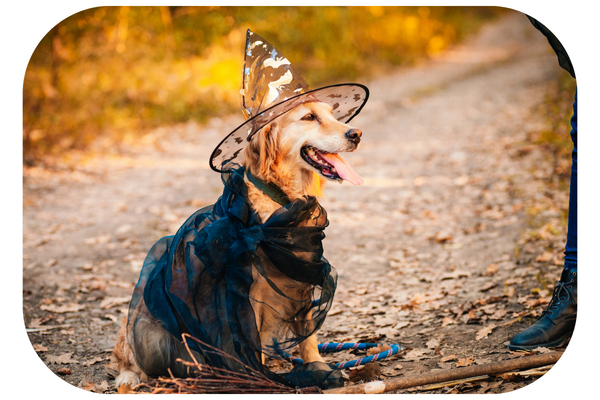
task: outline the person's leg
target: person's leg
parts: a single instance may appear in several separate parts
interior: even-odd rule
[[[572,153],[572,161],[571,176],[570,191],[567,240],[565,248],[565,268],[577,268],[577,93],[575,96],[575,101],[573,106],[574,110],[574,114],[571,120],[571,124],[572,128],[571,132],[571,136],[574,146]]]
[[[537,347],[558,347],[570,338],[574,329],[577,312],[577,93],[573,106],[574,112],[571,122],[571,136],[574,146],[572,154],[572,162],[570,188],[567,242],[565,248],[565,258],[564,267],[560,280],[555,287],[553,296],[547,308],[537,322],[513,337],[509,345],[509,350],[531,350]]]

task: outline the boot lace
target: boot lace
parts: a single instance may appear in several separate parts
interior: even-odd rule
[[[547,314],[552,315],[562,304],[567,302],[571,296],[570,287],[570,282],[566,283],[562,282],[558,282],[554,289],[552,297],[548,305],[547,309],[542,312],[542,315]]]

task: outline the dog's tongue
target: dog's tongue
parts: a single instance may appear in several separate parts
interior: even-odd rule
[[[336,170],[338,175],[343,179],[351,183],[356,186],[362,184],[364,181],[352,168],[346,161],[337,154],[333,154],[331,153],[327,154],[321,153],[321,155],[326,161],[334,166]]]

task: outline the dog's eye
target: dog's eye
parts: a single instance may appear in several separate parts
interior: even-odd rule
[[[317,118],[316,117],[313,113],[310,113],[301,118],[301,120],[306,121],[313,121]]]

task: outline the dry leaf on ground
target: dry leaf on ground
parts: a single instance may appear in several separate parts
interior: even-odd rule
[[[469,358],[462,359],[458,359],[458,361],[455,366],[458,367],[464,367],[469,366],[473,364],[474,360],[472,357],[467,357]]]
[[[84,239],[83,243],[86,244],[94,244],[98,243],[102,244],[110,242],[111,236],[108,234],[100,236],[96,237],[92,237]]]
[[[496,264],[489,264],[487,268],[487,274],[493,274],[497,272],[498,270],[498,265]]]
[[[409,360],[418,360],[422,358],[426,354],[431,352],[433,350],[427,349],[413,349],[406,353],[403,358]]]
[[[485,292],[488,291],[496,286],[496,283],[494,282],[487,282],[480,290],[481,292]]]
[[[480,340],[487,337],[493,330],[496,326],[496,324],[492,324],[483,328],[477,332],[476,336],[476,340]]]
[[[120,386],[119,386],[117,390],[117,393],[120,394],[132,394],[137,392],[133,391],[129,385],[130,384],[124,384]]]
[[[436,338],[429,340],[426,344],[427,348],[434,349],[437,347],[439,347],[442,341],[442,338]]]
[[[547,262],[553,259],[554,257],[553,253],[545,252],[543,254],[536,257],[535,261],[538,262]]]
[[[408,321],[402,321],[400,322],[399,322],[395,325],[392,327],[397,330],[405,327],[409,325],[411,323]]]
[[[396,319],[385,316],[375,316],[375,325],[378,326],[384,327],[392,325],[398,322],[397,321]]]
[[[359,369],[352,370],[350,373],[350,381],[354,382],[361,381],[365,381],[365,382],[377,379],[381,376],[382,370],[380,366],[377,362],[365,364],[363,368]]]
[[[36,352],[43,352],[48,351],[48,348],[46,346],[39,344],[34,344],[33,347]]]
[[[102,393],[108,390],[108,385],[107,381],[104,381],[100,384],[96,384],[92,382],[90,382],[82,386],[83,389],[87,391],[91,391],[97,393]],[[132,391],[128,391],[130,392],[122,392],[125,393],[135,393]],[[122,393],[119,390],[118,393]]]
[[[383,345],[379,345],[376,347],[371,348],[367,349],[367,356],[369,356],[383,352],[391,349],[392,348],[388,345],[384,344]]]
[[[130,301],[131,297],[127,296],[128,297],[108,297],[104,299],[100,302],[100,307],[103,309],[109,308],[126,303]]]
[[[375,334],[376,333],[378,335],[384,336],[388,338],[393,339],[398,333],[396,329],[387,327],[389,328],[383,328],[376,330]]]
[[[80,362],[75,360],[71,358],[73,354],[72,352],[68,352],[70,353],[65,353],[59,356],[52,355],[48,355],[46,358],[47,363],[50,364],[52,363],[57,364],[77,364]]]
[[[440,360],[440,362],[444,362],[453,361],[457,359],[457,356],[455,355],[449,355],[445,357],[442,357]]]
[[[90,366],[98,362],[100,362],[104,360],[104,358],[100,357],[95,357],[90,360],[83,362],[84,363],[82,365],[86,366]]]
[[[62,305],[50,304],[48,305],[44,304],[40,306],[40,309],[46,311],[57,313],[65,313],[81,311],[85,308],[85,305],[80,304],[76,303],[67,303],[69,304]]]

